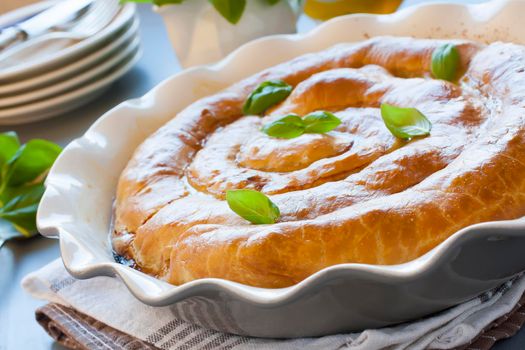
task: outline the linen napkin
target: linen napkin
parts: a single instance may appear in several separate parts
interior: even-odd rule
[[[117,278],[98,277],[87,280],[77,280],[67,273],[60,260],[56,261],[27,276],[22,283],[24,289],[34,297],[46,300],[53,303],[37,311],[37,319],[55,339],[62,337],[63,343],[71,347],[83,348],[81,344],[91,342],[87,348],[104,349],[120,348],[125,349],[287,349],[338,349],[367,350],[374,349],[397,350],[436,349],[489,349],[496,340],[513,335],[525,322],[525,309],[521,306],[525,301],[525,277],[519,276],[497,288],[462,304],[424,319],[391,327],[360,332],[313,338],[291,339],[271,339],[253,338],[217,332],[191,323],[193,319],[202,324],[228,323],[227,319],[203,301],[192,301],[165,307],[149,307],[137,300]]]

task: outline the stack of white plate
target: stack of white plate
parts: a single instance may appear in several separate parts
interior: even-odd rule
[[[138,21],[133,4],[127,4],[120,7],[110,22],[98,32],[82,40],[70,40],[66,38],[60,38],[61,33],[50,33],[0,52],[0,125],[9,125],[26,123],[51,117],[65,113],[89,102],[98,96],[114,82],[132,68],[140,56],[138,29]],[[0,16],[0,28],[8,26],[36,14],[52,5],[57,1],[45,1]],[[117,0],[97,0],[101,1],[119,1]]]

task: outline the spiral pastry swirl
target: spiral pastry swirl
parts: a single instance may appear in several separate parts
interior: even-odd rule
[[[138,148],[121,176],[117,191],[113,247],[117,253],[133,261],[143,271],[174,284],[178,284],[204,277],[224,278],[254,286],[276,288],[289,286],[328,266],[343,263],[394,264],[405,262],[424,254],[461,228],[479,222],[518,218],[525,214],[525,47],[498,42],[487,46],[469,41],[448,41],[382,37],[355,44],[341,45],[322,52],[303,56],[261,72],[217,94],[195,102],[152,135]],[[342,121],[335,130],[322,134],[307,134],[291,139],[272,138],[261,132],[261,126],[287,114],[305,115],[318,110],[330,111]],[[252,189],[265,193],[280,208],[281,216],[275,224],[254,226],[231,211],[225,200],[226,190]],[[432,122],[430,136],[406,141],[395,138],[385,126],[379,108],[382,103],[417,108]],[[278,78],[293,86],[292,94],[261,116],[243,115],[242,107],[250,92],[261,83]],[[453,43],[459,52],[461,76],[458,84],[432,78],[430,73],[431,55],[443,43]]]

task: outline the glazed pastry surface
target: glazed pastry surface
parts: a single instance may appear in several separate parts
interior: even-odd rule
[[[481,44],[462,40],[427,40],[407,38],[381,37],[355,44],[341,45],[319,53],[309,54],[271,68],[244,80],[221,92],[193,103],[147,139],[135,152],[120,178],[117,191],[113,247],[117,254],[132,260],[142,271],[175,284],[207,277],[221,278],[259,287],[277,288],[289,286],[328,266],[344,263],[399,264],[423,255],[460,229],[475,223],[518,218],[525,214],[525,47],[506,43]],[[261,132],[261,126],[290,113],[304,115],[317,110],[330,111],[343,121],[336,129],[325,134],[308,134],[292,139],[275,139]],[[276,224],[254,226],[230,210],[224,198],[226,191],[233,189],[253,189],[266,193],[280,209],[282,215]],[[417,108],[433,123],[430,136],[405,141],[395,138],[384,125],[379,108],[382,103]],[[278,78],[293,86],[291,96],[261,116],[243,116],[242,107],[250,92],[261,83]],[[456,83],[430,78],[431,52],[445,43],[455,44],[461,56],[461,79]]]

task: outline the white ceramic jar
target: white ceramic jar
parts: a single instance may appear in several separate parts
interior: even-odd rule
[[[162,6],[154,8],[163,18],[172,45],[182,66],[187,67],[215,62],[221,59],[241,45],[249,41],[263,36],[275,34],[288,34],[296,32],[296,14],[288,0],[282,0],[273,5],[269,5],[267,1],[261,0],[247,0],[245,11],[237,24],[233,25],[218,13],[208,0],[189,0],[178,4]]]

